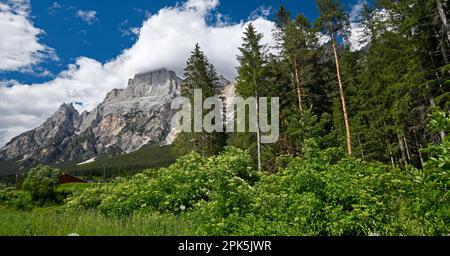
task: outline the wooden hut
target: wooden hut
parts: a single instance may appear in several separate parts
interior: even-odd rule
[[[69,174],[63,173],[58,177],[59,179],[60,184],[75,183],[86,183],[88,182],[77,177],[71,175]]]

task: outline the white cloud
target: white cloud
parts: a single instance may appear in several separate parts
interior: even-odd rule
[[[50,15],[54,15],[57,11],[58,10],[62,8],[63,7],[60,3],[56,2],[52,2],[54,3],[48,8],[48,11]]]
[[[65,71],[60,74],[52,81],[41,84],[22,85],[16,84],[12,87],[0,86],[0,146],[19,133],[33,128],[40,124],[64,102],[83,102],[82,106],[75,106],[80,110],[90,110],[102,101],[107,92],[113,88],[122,88],[126,86],[128,79],[139,73],[164,67],[175,70],[178,75],[182,75],[186,60],[197,42],[215,66],[218,72],[230,79],[235,78],[237,62],[235,56],[239,54],[238,48],[241,44],[243,33],[248,23],[210,25],[205,21],[218,4],[218,0],[190,0],[186,4],[161,9],[158,13],[151,15],[142,25],[139,31],[138,39],[134,45],[109,62],[102,63],[87,57],[81,57]],[[264,33],[263,43],[273,46],[272,31],[274,24],[266,19],[261,17],[251,20],[259,32]]]
[[[331,42],[331,37],[329,35],[325,34],[324,34],[321,32],[317,32],[316,34],[318,41],[319,45],[323,45],[329,42],[330,40]]]
[[[92,24],[95,20],[96,22],[97,16],[97,12],[94,10],[78,10],[76,13],[77,16],[85,22],[89,24]]]
[[[21,84],[19,83],[15,80],[11,79],[9,80],[0,80],[0,87],[5,86],[5,87],[7,86],[12,86]]]
[[[40,37],[45,31],[35,27],[29,17],[30,11],[30,2],[27,0],[9,0],[0,2],[0,71],[29,71],[32,66],[37,64],[46,59],[58,59],[53,49],[39,42]]]
[[[139,35],[140,30],[141,29],[137,27],[133,27],[129,29],[132,34]]]
[[[216,13],[215,16],[215,26],[218,27],[222,27],[232,25],[230,16],[219,13]]]
[[[350,42],[351,50],[353,51],[357,51],[363,48],[367,45],[368,41],[364,34],[365,28],[361,21],[362,17],[362,12],[364,8],[364,4],[365,5],[369,3],[365,0],[359,0],[358,3],[353,6],[351,11],[349,17],[351,28],[351,32],[349,40]]]
[[[265,18],[267,18],[271,13],[271,11],[272,7],[260,6],[249,15],[249,19]]]
[[[183,7],[186,10],[193,10],[199,13],[204,14],[207,12],[208,12],[218,6],[219,2],[218,0],[190,0],[185,3]]]
[[[128,25],[128,20],[125,20],[118,25],[118,29],[122,36],[123,37],[135,37],[139,35],[140,28],[136,27],[132,27]]]
[[[352,51],[357,51],[363,48],[369,44],[372,39],[370,34],[368,33],[366,25],[363,22],[362,12],[365,4],[369,4],[367,0],[359,0],[359,2],[354,5],[350,13],[351,35],[349,39],[350,41]],[[378,26],[382,27],[388,31],[392,31],[395,27],[394,23],[390,22],[391,14],[385,9],[373,9],[371,15],[371,20]]]
[[[364,5],[368,3],[366,0],[359,0],[352,8],[349,15],[350,29],[349,41],[350,45],[350,51],[356,51],[360,50],[367,45],[369,40],[365,36],[365,28],[362,22],[362,13]],[[321,46],[327,43],[332,39],[329,35],[319,32],[316,33],[318,40],[318,42]]]

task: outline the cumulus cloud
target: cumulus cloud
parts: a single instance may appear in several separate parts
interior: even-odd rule
[[[39,42],[40,36],[44,34],[44,31],[35,27],[30,19],[30,2],[27,0],[10,0],[6,1],[0,1],[0,36],[0,63],[0,71],[29,71],[32,66],[37,64],[46,59],[58,59],[53,49]]]
[[[75,106],[80,110],[90,110],[103,100],[106,93],[113,88],[122,88],[126,86],[128,79],[139,73],[164,67],[174,70],[181,76],[187,59],[195,44],[199,43],[201,47],[215,66],[218,72],[229,79],[235,79],[237,62],[235,56],[239,54],[238,48],[241,44],[244,31],[249,22],[253,23],[258,31],[264,35],[263,43],[271,46],[275,45],[272,38],[273,23],[261,16],[249,21],[231,24],[210,25],[206,20],[219,3],[217,0],[191,0],[183,4],[162,9],[157,13],[149,16],[143,23],[138,32],[138,38],[135,44],[130,48],[125,50],[113,60],[103,63],[89,57],[80,57],[63,72],[53,80],[42,84],[19,84],[15,83],[11,86],[0,86],[0,146],[19,133],[33,128],[40,124],[64,102],[80,102],[84,104]]]
[[[97,17],[97,12],[94,10],[77,10],[76,15],[85,22],[89,24],[91,24],[96,21]]]

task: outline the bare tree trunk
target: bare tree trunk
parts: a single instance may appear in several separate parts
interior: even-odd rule
[[[444,29],[446,33],[449,43],[450,43],[450,28],[447,19],[443,6],[440,0],[436,0],[438,12],[444,27]]]
[[[447,66],[449,63],[449,62],[446,51],[445,46],[445,44],[442,38],[440,40],[439,46],[440,45],[441,54],[444,60],[444,62]],[[450,70],[447,70],[447,71],[450,76]]]
[[[391,152],[390,151],[391,156],[390,156],[392,168],[395,169],[395,164],[394,159]]]
[[[351,139],[350,128],[348,116],[347,111],[346,103],[343,86],[340,74],[340,68],[338,56],[335,44],[335,40],[334,33],[332,33],[332,45],[334,53],[336,68],[340,95],[341,99],[342,108],[346,133],[346,141],[347,145],[348,155],[352,155],[352,150]]]
[[[385,142],[386,140],[386,144],[388,148],[390,157],[391,163],[393,170],[395,170],[395,164],[391,148],[390,149],[390,144],[388,140],[386,138]]]
[[[441,54],[443,58],[446,65],[449,64],[449,61],[447,56],[444,42],[443,42],[441,38],[440,42],[440,46]]]
[[[298,68],[297,61],[294,57],[293,59],[293,67],[295,80],[296,86],[297,95],[298,99],[298,105],[299,111],[301,114],[302,110],[302,105],[301,88],[299,76],[299,73]]]
[[[424,166],[424,160],[422,154],[420,150],[422,149],[419,147],[418,150],[419,157],[421,165],[421,168],[425,167]]]
[[[210,141],[210,156],[213,156],[214,155],[214,151],[213,138],[213,134],[215,133],[211,133],[210,135],[209,133]]]
[[[404,165],[406,165],[407,164],[406,153],[404,145],[402,140],[400,136],[397,131],[397,133],[398,141],[401,153],[401,157],[400,162]]]
[[[363,162],[364,160],[364,153],[362,144],[360,138],[358,130],[357,133],[358,142],[360,146],[361,154]]]
[[[257,134],[257,157],[258,167],[258,171],[260,171],[262,170],[261,157],[261,145],[260,134],[259,115],[259,101],[258,92],[256,89],[256,83],[254,80],[254,87],[256,99],[256,116]]]
[[[406,151],[408,162],[412,163],[411,162],[411,157],[407,141],[405,136],[403,136],[404,146],[405,144]]]
[[[415,129],[413,131],[415,139],[415,143],[418,150],[419,157],[422,169],[424,166],[424,161],[421,151],[421,146],[419,142],[418,141],[417,135]]]

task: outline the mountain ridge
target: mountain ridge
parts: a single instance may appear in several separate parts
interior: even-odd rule
[[[19,165],[71,161],[81,161],[104,154],[119,154],[132,152],[147,144],[162,144],[171,130],[170,123],[175,111],[170,108],[172,99],[179,96],[180,92],[182,79],[177,76],[175,72],[164,68],[137,74],[131,79],[129,79],[127,87],[123,89],[113,89],[107,93],[103,101],[90,111],[84,111],[80,114],[71,103],[63,103],[54,114],[39,126],[34,129],[25,132],[15,137],[0,150],[0,160],[5,161],[15,160]]]

